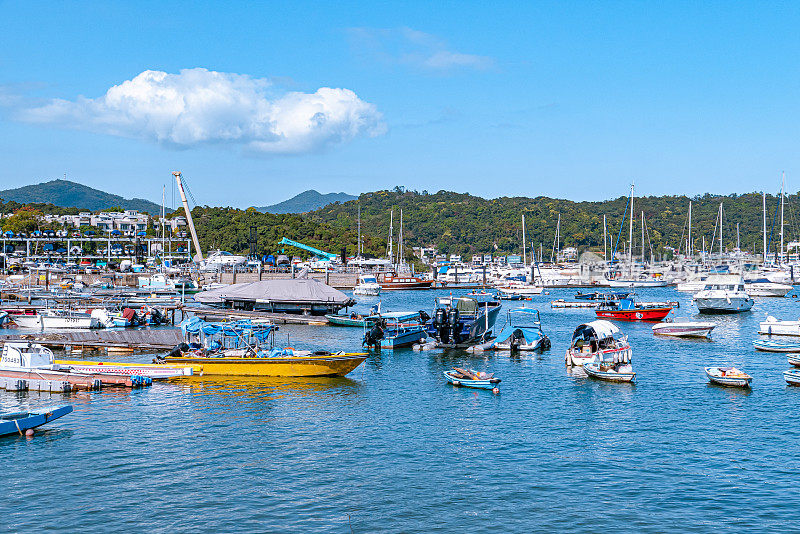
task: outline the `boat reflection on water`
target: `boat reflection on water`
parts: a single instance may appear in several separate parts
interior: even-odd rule
[[[276,399],[288,395],[295,397],[299,395],[308,397],[357,394],[363,387],[362,383],[351,378],[343,377],[304,377],[214,376],[192,376],[185,379],[169,381],[191,395],[206,395],[210,393],[263,399],[265,395]]]

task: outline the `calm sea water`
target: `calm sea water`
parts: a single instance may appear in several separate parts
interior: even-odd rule
[[[594,317],[591,310],[550,310],[549,299],[572,296],[569,290],[554,290],[526,305],[537,307],[554,347],[543,354],[510,357],[508,353],[416,352],[405,350],[376,352],[346,379],[194,379],[133,391],[117,389],[66,395],[0,393],[1,410],[65,403],[74,404],[75,412],[45,427],[34,438],[0,437],[3,478],[0,523],[6,532],[29,530],[188,532],[432,532],[631,531],[636,532],[740,530],[761,531],[796,528],[794,515],[800,502],[797,411],[800,389],[786,387],[780,372],[789,368],[784,355],[754,352],[751,342],[766,311],[783,319],[800,317],[800,298],[759,299],[751,314],[710,318],[718,324],[711,341],[654,338],[649,324],[619,323],[633,346],[637,385],[603,383],[569,374],[562,361],[573,328]],[[360,329],[286,325],[280,332],[296,347],[359,350]],[[503,379],[500,395],[447,386],[441,372],[455,365],[493,371]],[[736,364],[754,376],[752,392],[709,386],[702,369],[709,364]],[[385,294],[383,309],[431,309],[434,292]],[[643,299],[680,299],[679,317],[695,315],[689,298],[670,289],[643,291]]]

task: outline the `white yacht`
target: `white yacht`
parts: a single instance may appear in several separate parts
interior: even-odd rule
[[[363,274],[359,276],[358,284],[355,287],[353,291],[354,295],[372,296],[379,296],[381,291],[381,287],[374,275]]]
[[[221,270],[226,267],[246,264],[248,260],[245,256],[237,255],[224,251],[218,250],[212,253],[200,263],[200,270],[205,272]]]
[[[770,315],[771,316],[767,316],[766,320],[759,323],[759,334],[770,335],[800,336],[800,320],[779,320]]]
[[[745,282],[745,290],[750,297],[783,297],[793,289],[793,285],[773,282],[766,278],[763,278]]]
[[[707,279],[704,289],[694,295],[693,300],[698,309],[702,313],[736,313],[748,311],[753,307],[754,301],[745,291],[744,282],[740,275],[710,275]]]

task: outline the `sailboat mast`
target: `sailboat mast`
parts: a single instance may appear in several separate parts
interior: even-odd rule
[[[361,216],[360,203],[358,206],[358,233],[357,254],[358,258],[361,258],[362,253],[361,234]]]
[[[525,215],[523,212],[522,217],[522,231],[523,253],[523,266],[527,266],[526,247],[526,243],[525,220]]]
[[[404,257],[403,256],[403,211],[401,208],[400,217],[400,227],[398,241],[398,265],[402,265]]]
[[[633,238],[633,224],[634,202],[634,185],[632,182],[631,187],[630,197],[631,209],[631,216],[629,222],[629,245],[628,249],[629,265],[630,274],[632,275],[633,268],[632,264]]]
[[[763,219],[763,249],[762,264],[765,265],[767,260],[767,240],[766,217],[766,196],[765,192],[762,192],[762,197]]]
[[[688,235],[688,244],[687,249],[690,260],[692,256],[692,241],[691,237],[692,223],[692,203],[690,200],[689,205],[689,212]]]
[[[604,245],[604,252],[603,257],[607,262],[607,231],[606,216],[604,213],[603,223]]]
[[[642,253],[642,262],[644,265],[645,261],[645,224],[644,213],[642,210],[641,215],[641,223],[642,229],[641,227],[642,235],[642,243],[641,247]]]
[[[719,209],[719,215],[720,223],[719,221],[720,229],[720,257],[722,257],[723,251],[723,204],[721,201]],[[713,242],[712,245],[713,247]]]
[[[390,212],[390,226],[388,240],[388,244],[387,255],[390,263],[394,263],[393,248],[392,238],[393,236],[393,208]]]
[[[781,222],[780,235],[781,239],[780,248],[780,254],[781,262],[784,255],[784,214],[785,192],[785,172],[782,173],[781,198]]]

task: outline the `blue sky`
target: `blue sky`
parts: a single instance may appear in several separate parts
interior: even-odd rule
[[[624,195],[633,179],[641,195],[775,191],[785,169],[789,190],[800,190],[798,151],[800,62],[800,4],[771,2],[405,2],[213,2],[87,2],[0,2],[0,189],[64,176],[113,193],[159,200],[163,183],[171,197],[170,171],[182,170],[199,204],[240,206],[272,204],[304,190],[360,192],[402,185],[414,189],[464,191],[483,196],[544,195],[590,201]]]

